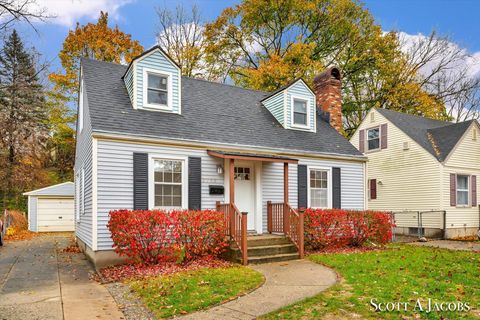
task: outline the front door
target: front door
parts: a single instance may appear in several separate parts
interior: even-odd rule
[[[247,218],[248,224],[248,230],[255,230],[255,199],[254,166],[251,164],[237,164],[234,169],[234,177],[235,183],[234,187],[235,191],[235,203],[238,209],[242,212],[248,212]]]

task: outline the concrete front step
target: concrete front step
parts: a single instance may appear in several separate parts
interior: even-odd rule
[[[267,256],[279,254],[290,253],[297,253],[297,247],[291,243],[274,245],[260,246],[256,246],[248,247],[248,256],[250,257]],[[235,258],[241,258],[241,251],[237,248],[232,248],[233,253]]]
[[[256,264],[267,263],[285,261],[299,259],[299,254],[297,253],[283,253],[285,254],[268,255],[266,256],[248,257],[248,263],[251,264]],[[237,262],[241,263],[241,260],[237,258]]]
[[[247,246],[250,247],[275,245],[290,244],[292,244],[290,240],[284,236],[276,235],[262,235],[260,236],[253,236],[247,237]]]
[[[299,257],[298,251],[295,245],[286,237],[282,235],[252,235],[247,237],[248,257],[248,262],[254,264],[265,263],[298,259]],[[229,255],[232,260],[237,262],[241,262],[241,253],[238,247],[234,244],[231,245]]]

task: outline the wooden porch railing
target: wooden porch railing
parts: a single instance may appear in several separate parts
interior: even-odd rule
[[[267,201],[267,228],[269,233],[283,233],[294,243],[298,250],[300,258],[304,258],[304,215],[302,211],[298,211],[292,208],[289,203],[272,203],[271,201]]]
[[[217,201],[216,206],[217,211],[225,213],[224,214],[226,228],[225,229],[226,234],[230,239],[234,241],[240,250],[242,257],[242,262],[244,265],[248,265],[247,230],[247,212],[240,212],[236,205],[232,203],[228,203],[222,204]]]

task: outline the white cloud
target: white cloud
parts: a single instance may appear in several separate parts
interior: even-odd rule
[[[455,55],[459,58],[454,58],[449,66],[453,72],[456,70],[467,70],[468,72],[467,76],[472,77],[476,77],[480,76],[480,52],[469,53],[466,49],[453,42],[449,42],[445,44],[441,53],[437,53],[435,59],[424,66],[420,71],[422,73],[428,75],[443,59],[447,59],[453,55]],[[414,48],[422,41],[426,41],[429,37],[419,33],[414,35],[403,32],[398,32],[399,38],[402,45],[402,50],[407,53]]]
[[[56,17],[52,19],[47,19],[51,22],[69,27],[73,26],[78,20],[85,17],[94,19],[98,18],[100,11],[107,11],[111,17],[118,20],[118,12],[119,8],[135,0],[37,0],[37,9],[45,9],[47,13]]]

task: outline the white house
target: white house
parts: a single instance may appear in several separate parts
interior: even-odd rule
[[[239,211],[248,212],[248,230],[261,234],[268,231],[267,201],[286,204],[294,208],[313,207],[364,209],[365,157],[330,125],[328,116],[321,111],[336,109],[335,119],[341,118],[340,74],[337,68],[329,69],[316,80],[316,93],[301,78],[272,93],[253,90],[181,76],[181,69],[158,47],[154,47],[135,59],[127,66],[84,59],[81,63],[79,104],[75,169],[76,203],[76,235],[81,246],[98,267],[118,260],[112,249],[112,241],[107,226],[110,210],[119,209],[185,208],[194,209],[216,208],[217,202],[235,204]],[[316,100],[324,93],[325,88],[339,91],[327,105],[317,104]]]
[[[440,214],[425,215],[428,219],[422,224],[425,229],[445,228],[447,238],[476,234],[479,228],[480,213],[478,203],[477,177],[480,173],[480,156],[479,123],[475,120],[458,123],[439,121],[383,109],[372,109],[365,118],[350,141],[368,157],[367,173],[368,181],[368,209],[399,211],[446,211],[445,222]],[[411,227],[417,227],[417,221],[411,221]],[[416,233],[415,228],[410,228],[411,233]]]

